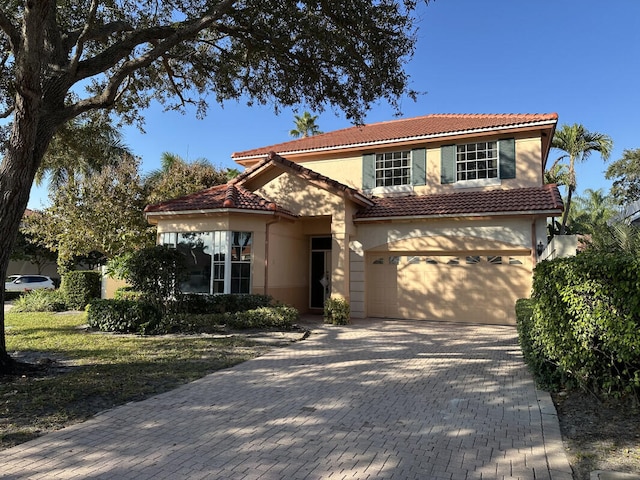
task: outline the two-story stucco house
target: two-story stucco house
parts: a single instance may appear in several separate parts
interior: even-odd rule
[[[558,116],[554,114],[443,115],[439,114],[354,127],[233,154],[232,158],[246,170],[227,184],[145,208],[147,220],[158,227],[159,243],[173,245],[184,251],[190,262],[191,278],[186,290],[209,293],[265,293],[304,312],[320,311],[327,296],[342,296],[350,302],[352,316],[514,324],[514,300],[528,296],[539,243],[546,244],[546,218],[561,215],[563,205],[556,185],[543,185],[543,173]]]

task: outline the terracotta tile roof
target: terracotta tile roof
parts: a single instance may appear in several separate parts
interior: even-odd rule
[[[363,209],[355,215],[357,219],[368,219],[390,217],[429,216],[452,216],[461,215],[468,216],[488,214],[503,214],[511,212],[529,212],[562,211],[563,205],[557,185],[551,184],[537,187],[502,190],[476,191],[458,191],[454,193],[418,196],[375,198],[373,206]]]
[[[343,192],[358,202],[365,205],[372,205],[371,201],[358,190],[341,183],[333,179],[282,157],[271,151],[267,157],[260,162],[249,169],[243,172],[230,182],[231,183],[240,185],[254,174],[270,165],[278,165],[287,170],[294,172],[298,174],[306,179],[318,181],[325,184],[332,190]]]
[[[402,119],[352,127],[264,147],[233,153],[232,158],[239,160],[243,158],[253,158],[265,155],[272,151],[284,155],[288,153],[319,150],[326,150],[410,139],[424,137],[431,137],[444,136],[448,134],[471,132],[478,130],[506,128],[514,128],[542,123],[556,124],[558,117],[556,113],[546,114],[436,114],[406,119]]]
[[[252,211],[262,211],[275,212],[287,215],[294,216],[292,213],[259,196],[239,185],[232,183],[222,185],[218,185],[202,191],[153,205],[146,206],[144,213],[178,212],[223,209],[242,209]]]

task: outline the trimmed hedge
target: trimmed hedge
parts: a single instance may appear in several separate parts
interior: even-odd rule
[[[255,294],[220,294],[216,295],[196,294],[182,294],[178,300],[173,302],[171,306],[172,311],[180,313],[205,314],[215,313],[238,312],[252,310],[271,305],[273,300],[271,296]]]
[[[236,312],[201,314],[194,314],[174,313],[165,315],[156,329],[153,333],[161,334],[172,333],[215,333],[227,328],[242,330],[243,329],[267,329],[272,328],[288,330],[292,328],[299,318],[299,313],[294,307],[283,305],[277,305]]]
[[[533,312],[533,301],[530,299],[518,299],[515,305],[519,343],[523,352],[523,356],[538,386],[546,390],[557,391],[562,386],[565,380],[558,367],[546,358],[543,353],[540,345],[536,342],[536,338],[533,333],[534,329]]]
[[[607,395],[618,395],[640,391],[640,258],[624,253],[601,253],[583,253],[575,257],[542,262],[537,265],[534,272],[533,293],[533,312],[529,336],[533,341],[533,349],[558,367],[560,373],[567,376],[583,388]]]
[[[63,275],[62,279],[61,288],[66,300],[67,306],[72,309],[78,310],[82,310],[94,299],[100,298],[101,294],[101,273],[97,271],[69,271]]]
[[[122,333],[138,333],[143,334],[152,333],[156,331],[161,321],[161,313],[158,308],[151,303],[131,300],[98,299],[93,301],[89,305],[87,319],[89,326],[102,331]]]
[[[216,333],[225,327],[236,329],[269,328],[291,329],[300,316],[294,307],[283,305],[270,306],[271,297],[260,295],[222,295],[218,296],[196,295],[188,295],[175,302],[170,311],[163,315],[155,303],[131,299],[95,300],[90,304],[88,322],[91,327],[104,331],[123,333],[157,334],[178,333]],[[126,292],[124,296],[134,295],[134,292]],[[235,308],[237,311],[224,311],[228,308]]]

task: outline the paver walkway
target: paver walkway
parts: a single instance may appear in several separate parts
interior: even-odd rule
[[[547,394],[536,390],[518,349],[515,327],[367,320],[346,327],[318,326],[307,340],[211,375],[167,393],[101,413],[94,418],[0,453],[0,478],[145,479],[479,479],[534,479],[571,480],[571,471],[562,446],[555,410]]]

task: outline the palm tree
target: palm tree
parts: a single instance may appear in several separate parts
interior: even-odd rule
[[[605,162],[609,157],[613,146],[613,140],[607,135],[595,132],[590,132],[581,124],[565,125],[555,133],[552,143],[552,147],[566,152],[556,162],[567,159],[569,161],[566,181],[567,193],[565,204],[565,209],[562,220],[560,235],[565,233],[573,194],[577,186],[575,168],[575,163],[584,161],[594,152],[598,152]]]
[[[592,234],[599,229],[606,227],[608,221],[616,216],[617,211],[611,197],[606,196],[601,188],[597,190],[589,189],[585,189],[582,196],[574,196],[573,203],[575,207],[570,214],[570,221],[573,233]]]
[[[43,160],[42,164],[35,177],[35,184],[39,186],[44,182],[46,176],[49,175],[49,189],[54,192],[67,182],[73,182],[76,177],[83,177],[97,173],[107,166],[113,166],[133,156],[128,146],[123,142],[122,134],[106,115],[96,113],[76,118],[61,127],[52,141]]]
[[[301,116],[297,115],[294,115],[295,120],[294,121],[296,128],[291,130],[289,132],[292,137],[297,138],[303,137],[303,138],[323,133],[315,122],[319,116],[312,116],[309,112],[305,111]]]

